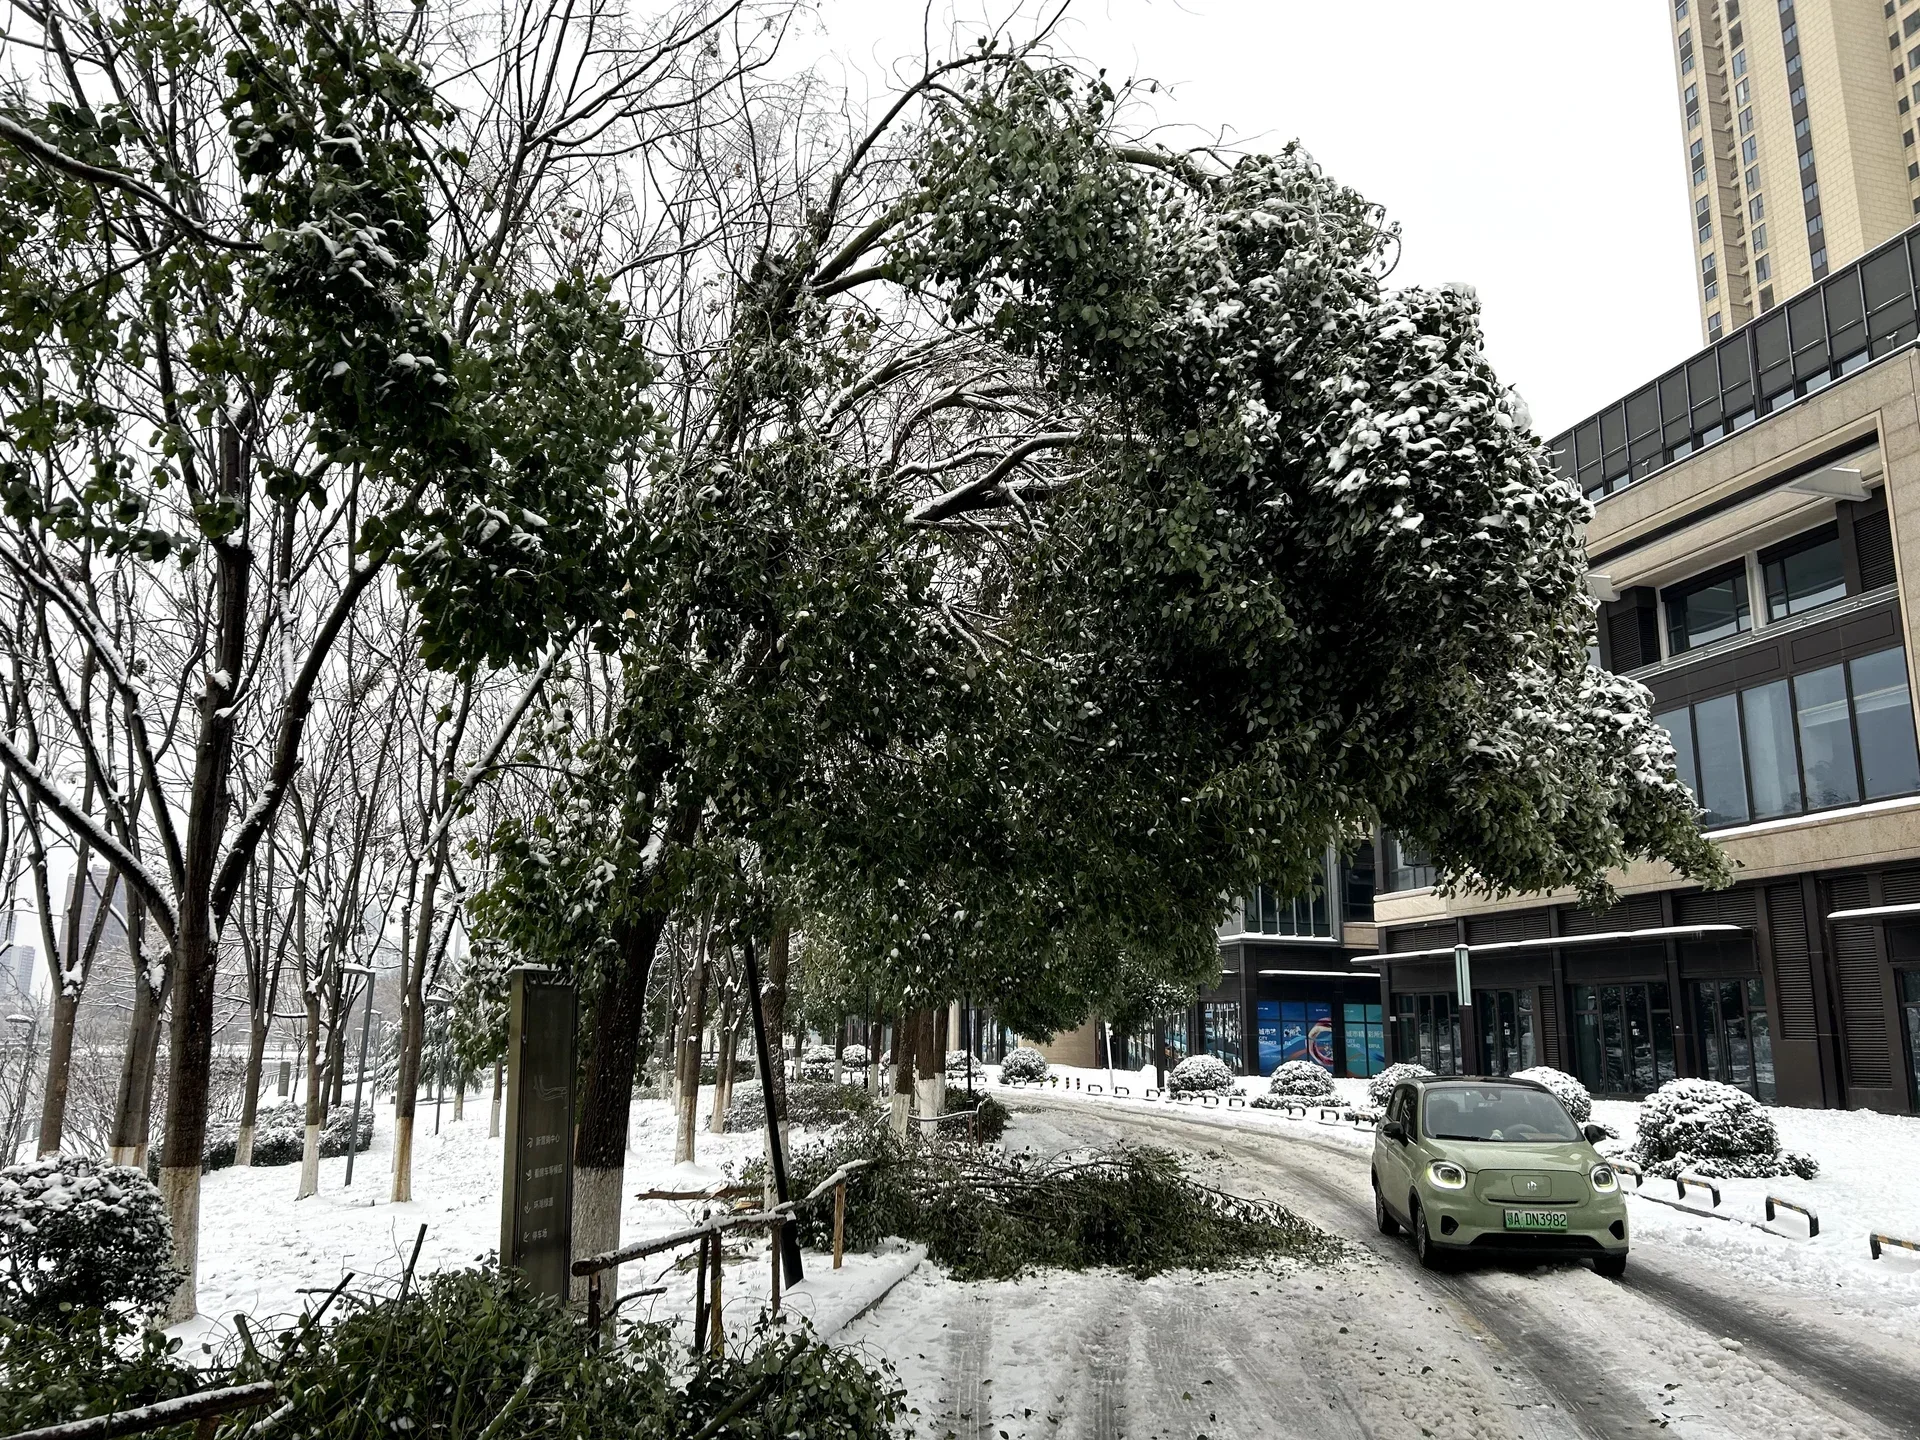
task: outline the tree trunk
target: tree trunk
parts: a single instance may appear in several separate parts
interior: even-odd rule
[[[326,1080],[319,1063],[321,1003],[320,996],[309,985],[305,990],[306,1023],[305,1050],[308,1068],[304,1121],[304,1134],[300,1180],[296,1200],[318,1194],[319,1152],[323,1121]]]
[[[173,1263],[183,1276],[166,1313],[170,1323],[190,1318],[198,1311],[196,1288],[202,1157],[206,1135],[217,972],[215,948],[207,906],[195,905],[182,912],[170,1025],[168,1084],[160,1188],[166,1204],[174,1246]]]
[[[394,1168],[391,1198],[394,1203],[410,1202],[414,1129],[424,1041],[424,980],[432,949],[432,921],[438,881],[445,858],[445,839],[424,878],[419,909],[413,914],[412,954],[402,1000],[402,1022],[395,1102]]]
[[[915,1113],[926,1119],[934,1119],[944,1112],[944,1040],[946,1017],[944,1009],[930,1008],[919,1013],[918,1040],[915,1070]],[[929,1126],[929,1139],[933,1132]]]
[[[489,1139],[500,1136],[500,1124],[502,1108],[502,1100],[504,1061],[497,1059],[493,1067],[493,1082],[488,1135]]]
[[[252,1012],[249,1023],[249,1044],[242,1086],[241,1112],[236,1147],[235,1168],[251,1167],[257,1117],[258,1095],[261,1084],[265,1049],[271,1022],[271,997],[265,1007]]]
[[[722,1134],[727,1132],[727,1113],[730,1108],[735,1069],[741,1008],[738,1004],[738,989],[728,991],[724,1001],[719,1031],[719,1045],[716,1055],[716,1076],[714,1101],[709,1124],[710,1133]]]
[[[150,972],[144,953],[145,905],[137,892],[128,891],[128,946],[133,975],[130,1017],[109,1141],[112,1163],[144,1170],[150,1129],[152,1092],[157,1070],[158,1041],[169,988],[170,967],[161,967],[157,975]]]
[[[639,1042],[645,1019],[647,977],[665,924],[665,913],[649,910],[620,927],[617,963],[603,979],[594,1007],[591,1054],[584,1079],[575,1146],[573,1253],[580,1256],[618,1249],[624,1163]],[[575,1279],[575,1298],[585,1297],[585,1279]]]
[[[880,1071],[881,1039],[884,1029],[878,1020],[870,1020],[867,1026],[866,1040],[869,1062],[866,1071],[866,1082],[869,1093],[877,1097],[880,1087]]]
[[[909,1010],[896,1016],[894,1027],[893,1052],[894,1079],[890,1105],[890,1124],[896,1134],[904,1138],[911,1128],[910,1117],[913,1097],[914,1055],[918,1030],[918,1012]]]
[[[36,1154],[42,1157],[57,1155],[61,1147],[70,1081],[75,1026],[79,997],[62,986],[56,990],[53,998],[47,1063],[37,1149]]]
[[[772,1086],[783,1143],[786,1135],[788,1116],[785,1055],[786,1017],[789,983],[789,962],[791,930],[781,923],[774,928],[767,953],[767,965],[763,985],[764,1022],[768,1037],[775,1047],[772,1059],[773,1074],[763,1081]]]
[[[690,965],[680,1031],[677,1065],[675,1164],[690,1163],[695,1160],[695,1134],[705,1022],[707,967],[707,940],[704,934]]]

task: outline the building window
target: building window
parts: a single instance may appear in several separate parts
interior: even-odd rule
[[[1736,105],[1745,107],[1750,101],[1750,81],[1742,80],[1735,86]]]
[[[1754,276],[1756,282],[1763,282],[1770,279],[1771,255],[1760,255],[1755,263]]]
[[[1696,202],[1697,239],[1699,243],[1706,243],[1712,238],[1711,200],[1709,196],[1701,195]]]
[[[1692,169],[1692,183],[1697,186],[1704,183],[1706,179],[1706,166],[1703,140],[1696,140],[1691,144],[1689,152]]]
[[[1344,1042],[1346,1073],[1349,1077],[1366,1077],[1378,1074],[1386,1068],[1386,1062],[1383,1006],[1378,1004],[1346,1002],[1343,1007]]]
[[[1308,938],[1332,938],[1333,932],[1323,867],[1321,878],[1313,893],[1288,897],[1279,893],[1274,887],[1259,885],[1243,901],[1243,933]]]
[[[1461,1074],[1465,1068],[1458,1009],[1453,994],[1395,995],[1395,1061],[1422,1064],[1439,1076]]]
[[[1750,136],[1742,142],[1741,149],[1742,160],[1744,164],[1751,165],[1757,161],[1757,137]]]
[[[1740,112],[1740,134],[1744,136],[1750,134],[1754,127],[1753,110],[1749,107]]]
[[[1802,67],[1801,57],[1796,53],[1788,59],[1786,67],[1787,75],[1790,80],[1799,73]]]
[[[1810,118],[1803,118],[1796,123],[1794,132],[1797,139],[1805,138],[1810,132]]]
[[[1758,190],[1761,183],[1759,172],[1756,166],[1748,168],[1745,172],[1745,183],[1749,193]]]
[[[1815,214],[1806,221],[1806,230],[1809,237],[1815,236],[1821,233],[1823,229],[1823,215]]]
[[[1690,28],[1680,31],[1678,39],[1679,47],[1680,67],[1683,74],[1692,72],[1694,65],[1693,39]]]
[[[1770,622],[1798,615],[1845,598],[1846,584],[1837,525],[1829,525],[1795,541],[1787,548],[1762,559]]]
[[[1570,986],[1576,1060],[1579,1076],[1591,1091],[1615,1094],[1649,1094],[1675,1075],[1671,1010],[1668,987],[1664,981],[1632,984]]]
[[[1430,859],[1418,845],[1388,832],[1383,835],[1383,850],[1388,891],[1400,891],[1430,887],[1435,883],[1436,873]]]
[[[1824,245],[1810,256],[1810,265],[1815,273],[1815,278],[1819,278],[1825,272],[1828,261],[1828,255]]]
[[[1770,309],[1774,303],[1774,293],[1772,287],[1763,287],[1760,293],[1760,305],[1763,312]]]
[[[1750,221],[1759,222],[1765,215],[1764,196],[1756,194],[1750,198],[1748,206]]]
[[[1763,981],[1758,977],[1691,982],[1695,1027],[1703,1077],[1742,1088],[1766,1105],[1775,1103],[1777,1092]]]
[[[1735,53],[1731,74],[1736,78],[1744,76],[1747,72],[1747,61],[1743,50]]]
[[[1475,1021],[1481,1045],[1481,1057],[1485,1074],[1508,1075],[1535,1066],[1536,1052],[1533,1025],[1533,991],[1529,989],[1513,990],[1475,990],[1474,995]]]
[[[1676,20],[1683,20],[1688,16],[1689,10],[1689,5],[1688,0],[1675,0],[1675,14]]]
[[[1376,888],[1375,846],[1371,839],[1361,843],[1350,857],[1341,864],[1343,899],[1342,920],[1369,922],[1374,919],[1374,899]]]
[[[1707,331],[1710,340],[1716,340],[1720,338],[1723,326],[1722,317],[1717,311],[1709,315],[1707,325]]]
[[[1661,714],[1655,719],[1673,739],[1679,776],[1701,803],[1705,829],[1920,792],[1920,748],[1916,744],[1904,649],[1896,647]]]
[[[1803,204],[1812,204],[1819,198],[1819,183],[1815,181],[1803,187]]]
[[[1746,573],[1743,563],[1664,592],[1671,654],[1676,654],[1751,630]]]
[[[1809,149],[1799,152],[1799,168],[1804,172],[1813,166],[1814,162],[1813,150]]]

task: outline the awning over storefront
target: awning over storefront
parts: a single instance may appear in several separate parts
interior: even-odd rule
[[[1319,978],[1342,980],[1346,978],[1377,978],[1379,971],[1357,970],[1350,974],[1329,970],[1277,969],[1261,969],[1256,972],[1262,977],[1286,977]],[[1364,958],[1371,963],[1372,957],[1359,957],[1349,963],[1358,966]]]
[[[1877,923],[1901,919],[1920,919],[1920,903],[1904,903],[1842,910],[1831,912],[1825,917],[1828,922],[1856,923]]]
[[[1514,941],[1465,945],[1472,954],[1537,950],[1601,944],[1616,944],[1669,939],[1688,939],[1749,933],[1750,928],[1725,922],[1683,926],[1665,926],[1567,936],[1553,936]],[[1382,952],[1353,959],[1350,963],[1356,966],[1413,960],[1451,958],[1459,946],[1448,946],[1408,952]],[[1883,910],[1905,910],[1920,916],[1920,905],[1880,908]],[[1879,912],[1840,912],[1850,916]]]

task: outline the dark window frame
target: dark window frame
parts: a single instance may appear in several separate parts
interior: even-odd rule
[[[1715,640],[1699,642],[1701,646],[1753,632],[1753,610],[1750,578],[1744,557],[1661,589],[1660,596],[1663,621],[1666,627],[1669,657],[1678,656],[1699,647],[1693,642],[1677,645],[1671,608],[1677,600],[1683,605],[1690,596],[1713,588],[1737,576],[1741,579],[1745,603],[1740,612],[1746,622],[1743,626],[1737,623],[1732,636],[1719,637]]]

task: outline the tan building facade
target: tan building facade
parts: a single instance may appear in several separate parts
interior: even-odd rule
[[[1920,152],[1915,145],[1915,107],[1920,104],[1920,0],[1659,0],[1669,8],[1704,340],[1713,342],[1906,229],[1920,210]]]
[[[1920,622],[1920,356],[1913,322],[1920,299],[1920,229],[1895,239],[1552,442],[1559,466],[1598,501],[1586,536],[1598,608],[1597,662],[1646,684],[1689,784],[1736,871],[1733,887],[1710,894],[1651,864],[1615,876],[1620,903],[1601,915],[1581,909],[1573,894],[1443,898],[1430,888],[1388,885],[1374,902],[1392,1057],[1459,1071],[1500,1071],[1530,1060],[1576,1072],[1598,1093],[1642,1093],[1675,1076],[1699,1075],[1743,1086],[1767,1102],[1920,1111],[1920,754],[1912,698],[1920,681],[1908,636]],[[1468,948],[1469,994],[1458,987],[1455,949]]]

